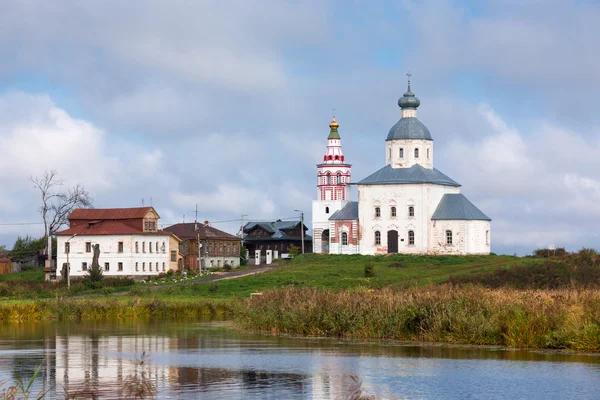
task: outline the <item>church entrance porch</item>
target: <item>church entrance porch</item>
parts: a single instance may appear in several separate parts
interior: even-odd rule
[[[329,229],[323,230],[323,231],[321,235],[321,253],[324,254],[329,254]]]
[[[390,253],[398,253],[398,232],[395,230],[391,230],[387,232],[387,252]]]

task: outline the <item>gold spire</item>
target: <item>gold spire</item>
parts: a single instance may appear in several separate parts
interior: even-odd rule
[[[339,126],[339,124],[336,120],[335,115],[329,125],[330,128],[333,129],[337,130]]]

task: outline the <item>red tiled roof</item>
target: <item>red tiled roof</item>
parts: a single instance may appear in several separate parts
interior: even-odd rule
[[[85,208],[76,209],[68,216],[69,220],[116,220],[139,219],[143,219],[149,211],[157,212],[151,207],[139,207],[137,208],[119,208],[97,209],[83,209]]]
[[[200,234],[200,238],[205,239],[239,239],[238,237],[201,223],[180,223],[165,228],[163,230],[174,233],[178,237],[182,239],[197,239],[197,234],[195,228],[196,224]]]
[[[140,223],[135,223],[111,220],[105,221],[92,221],[89,223],[83,223],[65,230],[56,233],[56,235],[63,236],[78,234],[76,235],[128,235],[132,234],[155,235],[168,235],[171,233],[160,230],[155,232],[144,232]]]

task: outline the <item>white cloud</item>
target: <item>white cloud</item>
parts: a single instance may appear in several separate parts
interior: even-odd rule
[[[185,193],[177,191],[171,194],[170,198],[176,207],[192,210],[197,205],[202,212],[215,213],[213,212],[230,213],[236,210],[240,210],[243,212],[250,212],[246,210],[252,210],[253,214],[260,213],[265,216],[272,216],[275,210],[274,202],[270,198],[268,193],[260,189],[250,189],[239,185],[227,183],[218,184],[216,191],[205,191],[193,193]]]
[[[524,133],[509,125],[487,105],[479,107],[475,118],[480,118],[488,123],[488,129],[477,140],[466,142],[458,138],[453,141],[447,149],[441,149],[442,162],[455,163],[454,169],[463,185],[463,191],[485,212],[493,219],[494,243],[501,246],[518,246],[532,248],[553,243],[573,248],[591,244],[596,225],[600,222],[600,169],[599,146],[584,135],[542,122],[535,125],[532,132]]]

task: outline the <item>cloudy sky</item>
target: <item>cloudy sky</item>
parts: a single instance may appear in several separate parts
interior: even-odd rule
[[[294,218],[294,209],[310,210],[315,193],[315,165],[324,154],[329,122],[335,107],[346,157],[353,165],[353,179],[358,180],[385,165],[384,141],[390,127],[400,118],[397,100],[406,89],[406,71],[412,71],[412,89],[421,100],[419,119],[428,126],[435,140],[436,167],[463,185],[462,192],[492,218],[493,252],[524,254],[551,243],[575,250],[583,246],[598,247],[600,219],[600,115],[597,102],[600,87],[600,4],[593,1],[550,0],[432,1],[217,0],[209,1],[82,1],[8,0],[0,2],[0,242],[11,247],[17,235],[42,235],[42,225],[16,225],[39,221],[39,198],[26,177],[55,168],[68,185],[81,182],[91,194],[96,207],[130,207],[152,202],[166,224],[192,220],[198,203],[200,220],[227,221],[248,213],[250,219]],[[237,222],[215,222],[215,226],[235,234]]]

